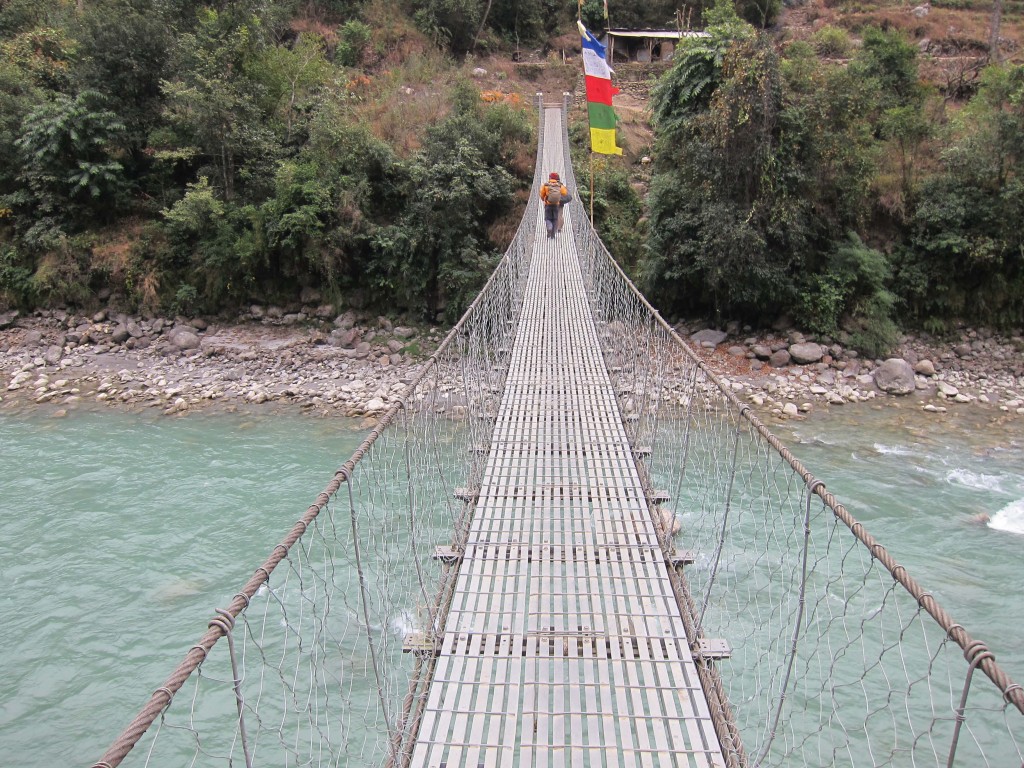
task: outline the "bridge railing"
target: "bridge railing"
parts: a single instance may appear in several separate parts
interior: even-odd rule
[[[720,687],[725,695],[719,720],[736,722],[739,744],[726,725],[719,732],[733,764],[791,766],[1024,765],[1024,691],[996,663],[990,650],[952,617],[783,444],[657,313],[615,263],[584,214],[573,217],[573,231],[606,359],[669,561],[674,564],[679,601],[696,640],[728,642],[732,658],[713,662],[714,653],[701,655],[705,689]]]
[[[681,610],[695,640],[728,640],[733,658],[714,662],[714,652],[699,654],[703,680],[722,723],[720,735],[734,765],[1018,765],[1024,762],[1024,692],[997,666],[990,653],[940,607],[667,325],[621,272],[582,215],[570,215],[607,361],[667,554],[674,565]],[[481,476],[493,417],[502,388],[537,226],[538,164],[526,214],[511,246],[478,298],[396,403],[239,592],[211,620],[209,628],[95,766],[188,764],[259,765],[323,764],[360,766],[403,763],[414,735],[452,580],[451,559],[457,554]],[[568,137],[544,137],[541,118],[539,141],[562,139],[568,159]]]
[[[524,219],[505,255],[475,301],[410,384],[291,530],[224,609],[216,611],[206,632],[94,766],[143,765],[399,765],[404,763],[432,671],[434,638],[444,621],[444,601],[452,586],[451,554],[459,549],[480,480],[519,315],[536,232],[541,168],[537,166]],[[539,119],[538,142],[542,151],[544,123]]]

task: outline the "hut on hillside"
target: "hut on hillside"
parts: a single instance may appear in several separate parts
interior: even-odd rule
[[[643,63],[671,61],[678,41],[683,38],[707,36],[706,32],[671,30],[641,29],[607,29],[606,36],[607,54],[609,63],[622,62],[634,62]]]

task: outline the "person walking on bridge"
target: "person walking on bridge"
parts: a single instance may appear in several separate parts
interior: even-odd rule
[[[561,183],[558,172],[551,172],[547,183],[541,186],[540,197],[544,204],[544,214],[547,236],[550,240],[562,229],[562,206],[571,199],[567,187]]]

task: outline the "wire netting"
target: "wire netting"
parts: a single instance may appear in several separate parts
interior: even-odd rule
[[[674,579],[704,687],[719,722],[718,734],[731,765],[823,766],[1024,765],[1024,693],[994,662],[986,648],[952,620],[670,329],[623,275],[583,216],[570,218],[607,364]],[[482,292],[404,394],[225,609],[96,766],[139,765],[401,766],[410,753],[457,567],[455,558],[469,521],[505,379],[536,229],[539,164],[526,214],[510,248]],[[718,638],[729,642],[731,659],[699,650]],[[569,165],[566,182],[577,189]]]
[[[709,662],[706,688],[720,686],[725,694],[721,716],[734,724],[740,741],[729,747],[729,730],[722,740],[740,764],[790,766],[1024,765],[1024,692],[995,663],[985,644],[970,637],[790,452],[671,329],[619,269],[588,222],[578,216],[574,233],[609,369],[668,557],[679,563],[678,582],[697,639],[723,639],[732,648],[729,660]]]
[[[208,631],[96,765],[116,766],[129,754],[128,765],[376,765],[401,763],[410,742],[430,672],[430,639],[436,634],[455,575],[444,548],[458,549],[467,528],[472,498],[466,490],[478,486],[504,381],[533,247],[538,200],[539,167],[522,223],[504,257],[474,303],[378,425],[226,609],[217,611]]]

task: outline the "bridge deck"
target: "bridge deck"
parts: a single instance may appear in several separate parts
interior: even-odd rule
[[[720,766],[724,763],[664,562],[601,353],[569,227],[553,240],[546,239],[541,219],[520,324],[479,496],[411,765],[435,768],[462,766]],[[563,168],[560,109],[545,111],[544,170]],[[576,202],[565,213],[582,215],[583,207]]]

